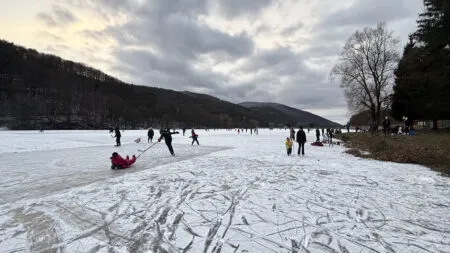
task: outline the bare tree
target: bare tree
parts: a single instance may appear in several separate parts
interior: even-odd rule
[[[350,109],[354,112],[370,111],[371,117],[371,128],[372,134],[378,127],[380,114],[389,107],[394,77],[394,70],[396,69],[400,56],[397,46],[399,40],[393,37],[393,32],[387,31],[385,23],[380,23],[374,28],[366,27],[361,31],[358,30],[349,37],[340,55],[339,61],[333,68],[331,72],[331,77],[338,79],[346,97]]]

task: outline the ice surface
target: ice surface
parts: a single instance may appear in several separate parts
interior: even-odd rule
[[[131,168],[124,170],[111,170],[109,156],[115,151],[122,155],[131,155],[150,144],[132,142],[139,137],[146,141],[146,131],[124,131],[122,135],[122,147],[113,147],[115,140],[105,131],[0,131],[0,252],[450,252],[450,200],[449,179],[422,166],[390,163],[357,158],[346,154],[341,146],[314,147],[307,144],[305,157],[286,156],[284,141],[288,134],[287,130],[260,130],[259,135],[222,130],[198,131],[200,144],[191,146],[188,136],[174,135],[175,158],[170,155],[164,143],[159,143],[142,155]],[[313,130],[306,138],[314,141]]]

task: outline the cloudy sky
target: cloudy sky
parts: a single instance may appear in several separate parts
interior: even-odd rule
[[[44,52],[58,55],[63,58],[85,63],[127,82],[170,89],[205,93],[236,103],[248,101],[267,102],[276,102],[312,112],[340,123],[345,123],[349,117],[346,103],[338,83],[330,83],[328,76],[346,39],[356,30],[368,26],[374,26],[379,22],[385,22],[401,41],[400,49],[406,43],[408,34],[415,30],[418,13],[423,9],[422,0],[176,0],[1,0],[0,5],[0,38]]]

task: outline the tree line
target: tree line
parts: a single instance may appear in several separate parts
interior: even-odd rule
[[[333,79],[337,79],[343,89],[349,107],[354,113],[368,112],[371,118],[370,122],[372,132],[377,131],[382,115],[389,114],[400,122],[405,115],[410,120],[430,120],[434,121],[433,128],[437,128],[437,120],[450,119],[450,1],[444,0],[424,0],[425,11],[419,15],[417,22],[417,31],[409,36],[409,41],[405,47],[402,56],[398,51],[399,40],[395,38],[392,31],[388,31],[385,23],[380,23],[375,27],[367,27],[362,30],[358,30],[350,36],[341,52],[338,62],[333,68],[330,74]]]

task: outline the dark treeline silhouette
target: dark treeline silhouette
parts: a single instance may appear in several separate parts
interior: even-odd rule
[[[413,120],[430,120],[434,121],[433,128],[437,128],[437,120],[450,119],[450,5],[450,1],[446,0],[424,0],[425,10],[419,15],[419,19],[417,20],[418,28],[416,32],[410,35],[409,43],[405,47],[402,58],[396,71],[396,79],[394,90],[392,109],[393,116],[398,119],[406,116]]]
[[[247,108],[206,95],[187,92],[180,92],[152,87],[127,84],[98,70],[80,63],[64,60],[57,56],[39,53],[35,50],[25,48],[0,39],[0,126],[6,126],[12,129],[103,129],[118,126],[122,128],[172,127],[200,127],[217,128],[282,126],[288,124],[294,124],[302,120],[280,112],[267,114],[266,111],[255,108]],[[312,122],[319,126],[321,122]]]

